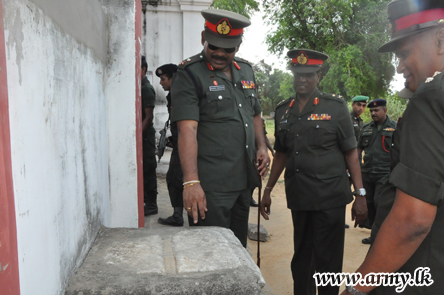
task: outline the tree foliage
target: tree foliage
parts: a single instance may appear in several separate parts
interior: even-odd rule
[[[210,7],[221,9],[223,9],[235,12],[245,16],[249,19],[254,12],[259,10],[259,4],[257,1],[253,0],[215,0],[211,5]]]
[[[291,74],[282,71],[278,69],[271,69],[273,68],[262,60],[252,66],[255,73],[256,85],[259,97],[264,113],[268,115],[272,110],[273,112],[279,102],[292,96],[294,96],[294,92],[292,84],[293,78]]]
[[[385,97],[389,92],[389,87],[394,75],[393,54],[381,54],[377,52],[378,47],[388,40],[389,36],[386,8],[389,0],[263,0],[266,22],[277,29],[267,35],[267,44],[271,53],[282,54],[288,49],[305,48],[324,52],[330,56],[324,66],[325,74],[320,86],[323,91],[340,94],[347,99],[360,94],[372,97]]]

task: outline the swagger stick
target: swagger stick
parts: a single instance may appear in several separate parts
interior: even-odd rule
[[[261,216],[260,212],[261,204],[261,187],[263,186],[259,186],[258,189],[258,205],[259,203],[258,210],[258,225],[257,242],[258,247],[257,252],[257,265],[260,269],[260,220]]]

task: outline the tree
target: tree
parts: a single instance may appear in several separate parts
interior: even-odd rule
[[[292,84],[293,78],[291,74],[284,72],[278,69],[272,69],[272,67],[264,62],[262,59],[261,61],[253,65],[253,69],[255,73],[256,83],[258,93],[264,113],[267,114],[274,110],[279,102],[291,96],[294,96],[294,92]]]
[[[377,54],[378,47],[388,40],[389,36],[386,6],[389,0],[263,0],[267,23],[277,28],[267,35],[266,42],[270,51],[276,54],[281,54],[287,49],[305,48],[323,52],[331,56],[324,65],[324,75],[319,88],[326,92],[341,94],[347,99],[360,94],[372,97],[385,97],[389,92],[389,87],[394,75],[393,54]]]
[[[259,4],[257,1],[253,0],[215,0],[211,5],[210,7],[221,9],[223,9],[235,12],[245,16],[245,17],[250,18],[250,17],[254,12],[259,10]]]

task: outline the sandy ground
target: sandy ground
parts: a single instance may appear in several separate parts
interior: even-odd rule
[[[271,196],[272,200],[270,220],[266,221],[261,216],[261,224],[265,226],[271,238],[260,245],[261,261],[260,267],[264,278],[276,295],[293,294],[293,285],[290,268],[290,264],[293,253],[293,230],[290,210],[287,207],[283,177],[283,175],[274,188]],[[362,262],[370,246],[361,244],[361,240],[369,236],[370,231],[366,229],[354,228],[354,222],[351,221],[351,204],[347,206],[346,215],[346,221],[351,227],[346,229],[345,240],[345,247],[343,272],[354,272]],[[257,242],[248,239],[248,248],[257,263]],[[250,223],[257,224],[258,209],[252,207],[250,211]],[[254,196],[256,201],[258,198],[256,189]],[[267,183],[265,179],[264,185]],[[341,289],[343,291],[344,285]]]

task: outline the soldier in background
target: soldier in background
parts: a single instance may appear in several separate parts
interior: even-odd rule
[[[390,171],[390,151],[392,143],[392,139],[396,126],[396,122],[390,119],[387,114],[386,100],[382,99],[376,99],[369,103],[368,107],[372,117],[372,121],[363,126],[361,136],[358,142],[358,152],[360,156],[364,150],[364,160],[361,168],[363,184],[367,193],[366,197],[368,212],[368,217],[362,226],[371,230],[376,214],[376,209],[375,202],[376,192],[380,190],[384,180]],[[362,241],[363,244],[372,244],[371,238],[364,238]]]
[[[358,141],[363,125],[363,121],[361,117],[360,116],[364,113],[369,97],[360,95],[359,96],[355,96],[352,100],[352,110],[350,113],[351,119],[353,124],[355,136],[357,141]]]
[[[178,136],[177,123],[175,122],[171,124],[171,137],[169,137],[169,146],[173,148],[171,155],[168,171],[166,176],[166,180],[171,203],[171,204],[174,209],[173,215],[166,218],[159,218],[158,221],[160,224],[174,226],[183,226],[183,185],[182,187],[183,179],[183,175],[181,167],[177,144]],[[177,65],[173,64],[166,64],[156,69],[156,74],[160,79],[160,83],[165,91],[168,91],[167,100],[167,107],[169,115],[168,120],[170,120],[172,107],[171,96],[170,90],[173,76],[177,69]]]
[[[153,87],[150,83],[146,76],[147,70],[148,68],[145,56],[142,56],[142,69],[141,73],[142,83],[141,89],[142,109],[142,119],[143,141],[143,167],[144,189],[144,216],[158,214],[157,199],[157,182],[156,173],[157,163],[155,155],[155,130],[153,124],[153,111],[155,104],[155,92]]]
[[[365,190],[362,185],[360,166],[356,147],[357,143],[346,102],[337,95],[320,92],[317,87],[321,77],[321,69],[328,56],[323,53],[306,49],[294,49],[286,54],[292,59],[291,68],[294,76],[293,85],[296,95],[277,105],[275,116],[275,154],[271,171],[261,204],[261,214],[265,219],[269,219],[271,204],[271,191],[285,168],[285,189],[288,207],[291,211],[293,224],[294,252],[291,267],[294,284],[294,294],[315,295],[316,291],[315,281],[313,277],[315,273],[342,273],[345,230],[344,226],[346,205],[353,200],[347,173],[348,168],[357,192],[352,211],[352,218],[356,220],[355,226],[366,218]],[[339,286],[318,286],[318,295],[338,294]]]

